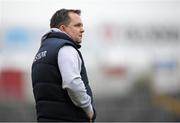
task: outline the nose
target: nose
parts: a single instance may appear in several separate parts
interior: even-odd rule
[[[81,33],[84,33],[85,31],[82,25],[81,29]]]

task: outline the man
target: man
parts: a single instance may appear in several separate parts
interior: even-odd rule
[[[80,10],[64,9],[59,10],[52,16],[50,24],[51,30],[46,34],[42,38],[41,45],[38,52],[35,57],[32,67],[32,73],[33,91],[36,103],[37,117],[37,121],[81,121],[85,122],[94,121],[95,117],[95,112],[93,104],[93,98],[87,75],[86,70],[82,56],[79,50],[77,50],[81,47],[82,37],[84,32],[83,25],[80,15],[81,11]]]

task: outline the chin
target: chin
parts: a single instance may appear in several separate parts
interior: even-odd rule
[[[76,44],[81,44],[81,41],[75,41]]]
[[[80,40],[76,42],[79,44],[81,44],[82,41]]]

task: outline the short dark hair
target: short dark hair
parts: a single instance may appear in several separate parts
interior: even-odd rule
[[[57,11],[56,11],[52,17],[51,16],[50,24],[50,28],[59,28],[60,25],[65,24],[63,25],[68,25],[70,22],[70,18],[68,14],[70,13],[68,12],[72,12],[75,13],[79,15],[81,14],[81,10],[75,9],[61,9]]]

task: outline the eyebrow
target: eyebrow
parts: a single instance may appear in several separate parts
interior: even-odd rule
[[[74,24],[74,26],[81,26],[82,25],[83,27],[83,24],[79,22],[79,23]]]

